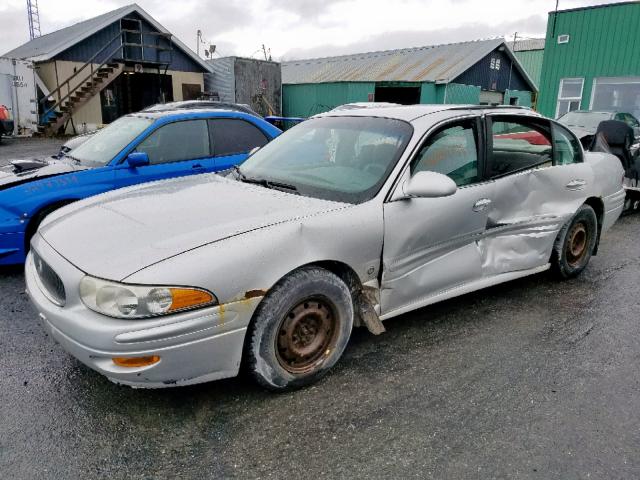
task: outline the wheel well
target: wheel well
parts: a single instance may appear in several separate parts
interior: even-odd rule
[[[348,265],[342,262],[326,260],[308,263],[300,266],[288,272],[273,284],[276,285],[289,275],[297,270],[305,267],[314,266],[327,270],[339,277],[348,287],[354,301],[354,312],[358,307],[357,301],[358,296],[362,290],[362,284],[356,272]],[[260,301],[255,310],[249,323],[243,344],[243,349],[240,369],[243,370],[246,368],[246,352],[250,339],[249,333],[254,322],[256,315],[264,297]],[[353,326],[359,326],[356,322]]]
[[[604,215],[604,204],[601,198],[593,197],[589,197],[585,202],[585,204],[593,208],[596,214],[598,230],[597,235],[597,241],[593,252],[593,256],[597,254],[602,230]]]
[[[25,230],[25,251],[28,251],[31,238],[35,233],[39,225],[46,216],[56,210],[75,201],[76,200],[71,199],[62,200],[51,203],[39,209],[31,218]]]

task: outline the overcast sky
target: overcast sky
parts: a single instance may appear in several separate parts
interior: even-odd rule
[[[197,30],[202,29],[205,42],[217,45],[217,55],[261,56],[261,44],[266,44],[275,59],[292,59],[446,43],[517,34],[526,37],[544,36],[548,11],[555,9],[555,0],[247,0],[139,0],[138,4],[170,31],[195,51]],[[39,0],[41,28],[44,34],[131,3],[125,0]],[[28,26],[25,0],[0,0],[0,54],[28,41]],[[603,0],[560,0],[560,9],[614,2]]]

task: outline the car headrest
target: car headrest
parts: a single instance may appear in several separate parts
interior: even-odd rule
[[[623,147],[631,145],[633,143],[634,133],[633,129],[624,122],[615,120],[607,120],[601,122],[597,128],[596,135],[600,133],[603,135],[610,147]]]

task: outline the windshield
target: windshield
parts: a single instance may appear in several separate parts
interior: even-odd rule
[[[99,131],[92,136],[85,142],[70,152],[69,156],[80,161],[84,165],[97,167],[106,165],[126,146],[149,126],[153,123],[152,119],[145,118],[134,116],[129,117],[122,117],[103,129]]]
[[[586,129],[595,131],[600,123],[600,122],[611,119],[612,114],[605,112],[569,112],[557,120],[561,123],[568,126],[581,127]]]
[[[290,129],[247,159],[240,167],[240,172],[245,181],[267,181],[286,185],[303,195],[343,202],[360,203],[372,198],[378,191],[404,150],[413,132],[411,124],[398,120],[368,117],[324,117],[306,121]]]

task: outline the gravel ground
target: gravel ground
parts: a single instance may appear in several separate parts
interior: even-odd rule
[[[580,278],[560,283],[547,273],[497,286],[408,314],[387,323],[388,332],[376,338],[361,328],[356,331],[340,365],[318,385],[289,395],[266,393],[242,377],[191,387],[150,391],[118,387],[77,362],[46,336],[23,292],[23,276],[19,268],[0,273],[0,426],[0,471],[4,479],[141,478],[395,478],[640,479],[640,329],[638,309],[640,214],[622,218],[604,239],[599,254]]]
[[[344,357],[335,370],[316,386],[292,394],[267,394],[243,377],[193,387],[148,391],[116,386],[70,357],[44,333],[24,293],[24,279],[20,268],[0,270],[0,475],[1,479],[292,478],[379,478],[640,479],[640,333],[638,295],[640,280],[640,214],[623,217],[603,240],[600,252],[580,278],[558,283],[547,273],[515,281],[416,311],[386,323],[388,332],[376,338],[363,329],[355,331]],[[0,160],[55,154],[62,141],[47,139],[8,139],[0,147]]]
[[[24,138],[9,138],[3,137],[0,146],[0,166],[7,164],[9,160],[30,158],[48,156],[58,153],[60,146],[67,140],[64,138],[46,138],[42,137]]]

